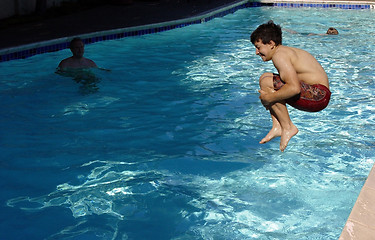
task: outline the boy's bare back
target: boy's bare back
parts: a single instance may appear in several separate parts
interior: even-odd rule
[[[292,47],[282,45],[278,45],[276,50],[272,58],[272,60],[276,68],[277,68],[282,79],[288,82],[289,75],[283,73],[283,70],[287,71],[291,71],[290,67],[292,67],[296,73],[299,81],[302,81],[310,85],[319,84],[323,85],[329,88],[328,78],[326,73],[322,67],[318,62],[311,54],[304,50]],[[285,76],[283,79],[283,74]]]

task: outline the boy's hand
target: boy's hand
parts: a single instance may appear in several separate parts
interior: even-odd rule
[[[260,98],[261,102],[266,109],[268,110],[272,104],[271,97],[272,94],[267,92],[263,90],[259,90],[258,92],[260,93],[259,100]]]

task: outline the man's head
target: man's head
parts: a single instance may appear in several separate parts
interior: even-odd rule
[[[278,25],[274,24],[272,20],[267,23],[261,25],[252,33],[250,38],[252,43],[255,44],[255,42],[257,42],[261,40],[263,44],[269,44],[272,40],[275,44],[277,46],[282,44],[282,34],[281,27]]]
[[[327,30],[326,34],[331,35],[338,35],[338,30],[332,27],[331,27]]]
[[[80,58],[82,58],[84,53],[84,44],[81,38],[75,38],[71,40],[69,47],[73,55],[73,57]]]

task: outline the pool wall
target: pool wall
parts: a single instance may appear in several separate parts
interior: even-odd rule
[[[206,22],[218,17],[222,17],[228,14],[233,13],[242,8],[268,6],[294,8],[306,7],[323,8],[361,9],[375,9],[375,2],[367,1],[357,1],[353,2],[347,1],[334,1],[336,0],[326,1],[317,0],[309,1],[275,0],[242,0],[230,5],[226,6],[188,18],[178,20],[140,26],[116,29],[66,37],[19,46],[0,50],[0,62],[27,58],[39,54],[58,51],[68,48],[70,40],[75,37],[79,37],[83,39],[85,44],[89,44],[102,41],[118,39],[128,37],[138,36],[166,31],[191,25]]]

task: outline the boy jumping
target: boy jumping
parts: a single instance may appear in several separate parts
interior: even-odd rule
[[[278,72],[278,74],[266,72],[262,74],[259,80],[260,88],[260,99],[265,108],[270,111],[272,122],[272,128],[269,132],[260,142],[262,144],[267,142],[276,137],[281,137],[280,144],[280,150],[284,151],[287,146],[290,139],[298,133],[298,129],[291,121],[286,105],[286,103],[297,109],[310,112],[315,112],[323,110],[329,103],[331,93],[329,89],[329,84],[327,74],[315,58],[309,53],[301,49],[286,46],[282,45],[282,34],[281,27],[270,21],[268,23],[260,25],[251,35],[251,41],[254,45],[256,49],[256,55],[259,55],[263,61],[267,61],[271,60]]]

